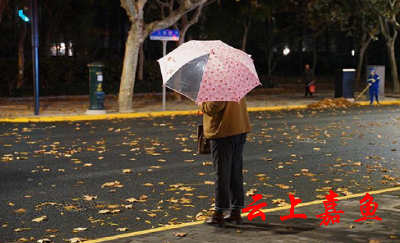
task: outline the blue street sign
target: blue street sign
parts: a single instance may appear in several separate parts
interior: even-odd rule
[[[23,21],[28,22],[31,20],[25,15],[24,16],[23,10],[20,10],[18,11],[19,17],[21,17]]]
[[[150,39],[153,40],[170,41],[179,41],[179,30],[167,29],[162,29],[164,30],[159,30],[152,33],[151,32]]]

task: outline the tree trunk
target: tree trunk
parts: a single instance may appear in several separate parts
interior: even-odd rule
[[[299,70],[300,75],[302,75],[304,66],[304,60],[303,45],[304,29],[303,27],[300,27],[300,34],[298,44],[299,60],[300,67]]]
[[[132,101],[134,86],[135,79],[137,67],[138,57],[140,47],[141,31],[135,23],[132,23],[128,36],[125,47],[125,52],[124,57],[123,68],[119,93],[118,106],[119,104],[119,112],[132,112]]]
[[[248,25],[245,25],[244,30],[244,32],[242,40],[242,46],[241,50],[244,51],[246,50],[246,47],[248,35],[249,29],[250,29]]]
[[[144,63],[145,57],[143,47],[143,43],[140,47],[139,54],[139,59],[138,76],[138,80],[142,81],[143,79]]]
[[[3,11],[7,8],[9,4],[9,0],[0,0],[0,24],[2,19],[3,13]]]
[[[131,24],[129,33],[126,41],[124,59],[118,100],[119,112],[128,112],[132,111],[132,101],[138,61],[138,56],[140,47],[147,36],[155,30],[163,29],[173,25],[186,13],[193,10],[206,2],[206,0],[201,0],[194,2],[187,0],[180,1],[178,8],[172,12],[169,16],[158,21],[154,21],[148,24],[144,23],[144,12],[143,10],[148,0],[138,0],[134,1],[128,0],[121,0],[121,6],[125,9]]]
[[[18,45],[18,70],[17,89],[18,89],[22,88],[24,80],[24,68],[25,64],[24,53],[24,42],[26,37],[27,31],[27,25],[25,22],[21,21],[22,23],[22,28],[21,32],[19,36]]]
[[[267,58],[267,65],[268,77],[271,77],[272,75],[272,65],[273,53],[271,54],[269,54]]]
[[[366,48],[362,47],[361,47],[359,52],[358,63],[356,72],[355,83],[355,88],[357,89],[360,83],[362,69],[363,63],[364,55]]]
[[[398,76],[397,69],[397,65],[395,55],[395,46],[394,48],[395,40],[393,39],[386,42],[388,54],[389,59],[391,68],[391,74],[393,85],[393,91],[397,93],[398,92],[400,91],[399,81]]]
[[[314,41],[313,54],[313,62],[312,71],[314,76],[315,76],[315,72],[316,68],[318,55],[317,54],[317,37],[314,37]]]
[[[355,85],[356,89],[358,87],[360,83],[361,75],[363,65],[364,55],[365,57],[365,52],[370,43],[371,39],[370,37],[368,41],[364,41],[362,42],[361,47],[359,51],[358,63],[356,72]]]

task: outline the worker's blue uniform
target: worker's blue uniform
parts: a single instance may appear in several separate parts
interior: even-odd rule
[[[369,89],[370,93],[370,102],[373,103],[373,99],[375,95],[375,97],[377,102],[379,103],[378,94],[379,96],[379,83],[380,79],[378,75],[377,74],[371,75],[371,73],[368,77],[368,81],[367,79],[368,84],[372,84],[371,85]]]

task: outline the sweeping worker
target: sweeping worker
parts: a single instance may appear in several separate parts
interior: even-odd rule
[[[374,96],[376,100],[378,105],[379,105],[379,86],[380,78],[378,74],[376,74],[376,71],[374,67],[370,68],[370,74],[368,77],[367,82],[370,88],[369,87],[370,95],[370,105],[373,105],[374,98]]]

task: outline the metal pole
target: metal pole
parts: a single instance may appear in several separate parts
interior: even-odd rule
[[[39,115],[39,65],[38,52],[39,42],[38,37],[39,39],[38,30],[38,5],[37,0],[32,0],[32,20],[31,24],[32,46],[32,59],[33,73],[34,101],[34,115]]]
[[[163,111],[167,110],[166,109],[166,88],[167,87],[163,86],[163,95],[162,99],[163,101],[162,107],[163,105]],[[166,54],[167,41],[163,40],[162,42],[163,46],[163,56],[167,55]]]

